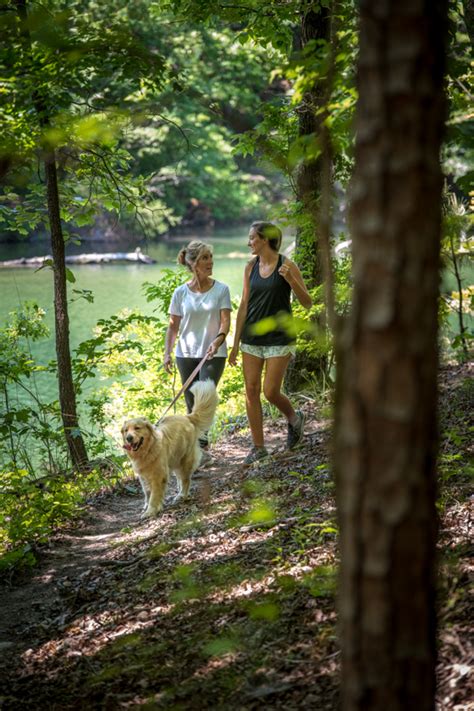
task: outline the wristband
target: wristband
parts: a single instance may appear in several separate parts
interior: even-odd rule
[[[223,343],[226,339],[228,334],[227,334],[223,332],[219,332],[215,338],[214,340],[216,340],[220,336],[224,336],[224,340]]]

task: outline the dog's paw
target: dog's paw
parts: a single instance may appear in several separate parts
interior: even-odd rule
[[[140,516],[140,520],[144,520],[153,518],[157,516],[158,512],[158,510],[152,509],[147,508]]]

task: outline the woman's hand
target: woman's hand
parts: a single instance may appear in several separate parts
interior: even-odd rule
[[[206,354],[207,354],[207,359],[209,360],[213,358],[218,350],[221,344],[217,345],[215,340],[214,340],[209,347]]]
[[[295,281],[295,276],[292,270],[290,265],[285,261],[277,272],[291,285],[292,287]]]
[[[226,339],[226,332],[220,332],[212,342],[209,347],[207,351],[207,358],[208,360],[214,357],[219,349],[224,343]]]
[[[171,374],[173,370],[173,363],[172,356],[169,354],[165,354],[163,362],[163,366],[165,371],[169,374]]]
[[[163,364],[164,370],[169,374],[171,374],[173,370],[173,362],[171,354],[174,352],[174,347],[178,334],[181,320],[180,316],[170,314],[169,322],[165,337],[165,342]]]
[[[228,357],[228,361],[231,366],[235,366],[237,362],[238,353],[239,351],[238,347],[234,346],[230,352]]]
[[[285,260],[279,270],[279,274],[287,281],[296,297],[302,306],[307,309],[312,306],[312,299],[307,289],[300,271],[296,264],[285,258]]]

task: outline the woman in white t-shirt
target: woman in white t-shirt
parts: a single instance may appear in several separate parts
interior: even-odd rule
[[[191,280],[177,288],[172,295],[169,311],[169,323],[165,340],[164,368],[169,374],[172,370],[172,352],[176,343],[176,362],[182,382],[186,381],[206,353],[209,357],[194,380],[205,380],[209,378],[217,385],[222,375],[227,357],[226,338],[229,332],[231,307],[230,294],[228,286],[212,278],[213,264],[212,247],[202,242],[195,240],[179,251],[178,262],[188,268],[192,275]],[[188,387],[184,394],[188,412],[193,408],[193,396]],[[203,449],[207,449],[208,443],[207,437],[199,440]]]

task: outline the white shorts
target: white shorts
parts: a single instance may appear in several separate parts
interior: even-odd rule
[[[282,357],[290,355],[290,356],[294,357],[296,353],[296,345],[285,345],[263,346],[259,346],[241,343],[241,351],[264,360],[274,357]]]

